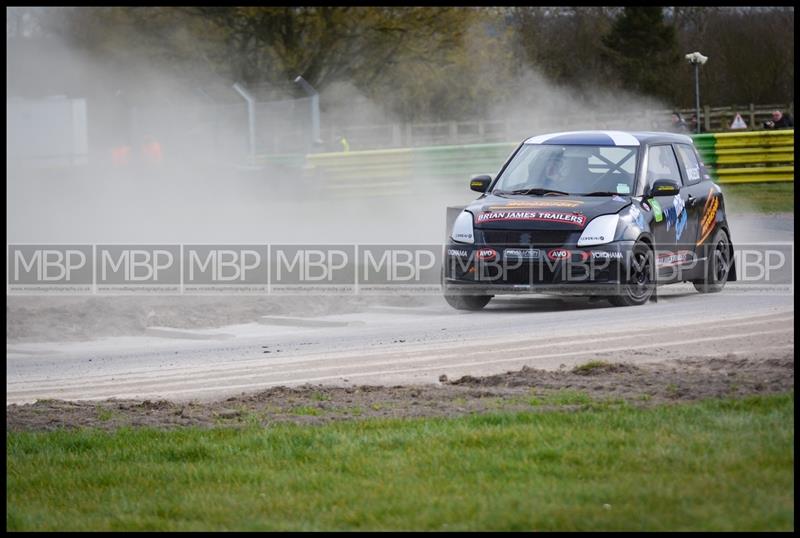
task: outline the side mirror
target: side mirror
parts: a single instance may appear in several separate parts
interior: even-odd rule
[[[668,179],[659,179],[654,182],[650,190],[649,195],[650,197],[657,196],[673,196],[680,193],[680,184],[674,180]]]
[[[491,176],[487,175],[480,175],[473,177],[470,181],[470,186],[471,190],[482,193],[485,193],[492,181]]]

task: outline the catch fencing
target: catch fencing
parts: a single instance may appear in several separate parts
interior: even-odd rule
[[[239,162],[247,160],[249,143],[248,136],[248,109],[245,103],[222,103],[209,104],[133,106],[130,111],[130,142],[136,144],[148,136],[158,140],[169,153],[182,153],[216,161]],[[310,98],[300,98],[275,101],[257,101],[254,106],[254,147],[266,154],[280,155],[292,152],[305,153],[313,150],[311,133]]]

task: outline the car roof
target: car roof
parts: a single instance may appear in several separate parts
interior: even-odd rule
[[[637,146],[658,143],[685,143],[692,144],[693,140],[689,136],[675,133],[659,132],[633,131],[595,130],[563,132],[544,134],[525,139],[524,144],[551,144],[607,146]]]

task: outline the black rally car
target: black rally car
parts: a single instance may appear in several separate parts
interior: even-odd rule
[[[496,177],[478,176],[471,179],[470,188],[483,194],[465,208],[449,208],[443,279],[444,298],[456,309],[481,310],[495,294],[536,292],[601,296],[618,306],[641,305],[654,296],[656,285],[690,281],[699,292],[719,292],[728,280],[736,280],[733,250],[721,189],[711,180],[689,136],[656,132],[582,131],[535,136],[524,141],[511,155]]]

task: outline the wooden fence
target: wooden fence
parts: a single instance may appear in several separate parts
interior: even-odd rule
[[[379,124],[357,126],[334,126],[322,124],[321,136],[327,143],[327,151],[339,151],[335,137],[344,135],[351,150],[420,147],[447,145],[481,144],[514,141],[518,141],[538,133],[552,131],[595,129],[640,130],[669,130],[672,110],[647,110],[625,113],[599,112],[576,115],[558,115],[555,110],[552,115],[537,118],[535,124],[530,121],[516,119],[456,121],[433,123]],[[763,122],[770,119],[773,109],[793,114],[793,103],[787,104],[748,105],[717,107],[705,106],[701,111],[700,119],[702,132],[727,132],[738,112],[747,125],[747,131],[763,129]],[[696,113],[694,109],[678,109],[687,122]]]

